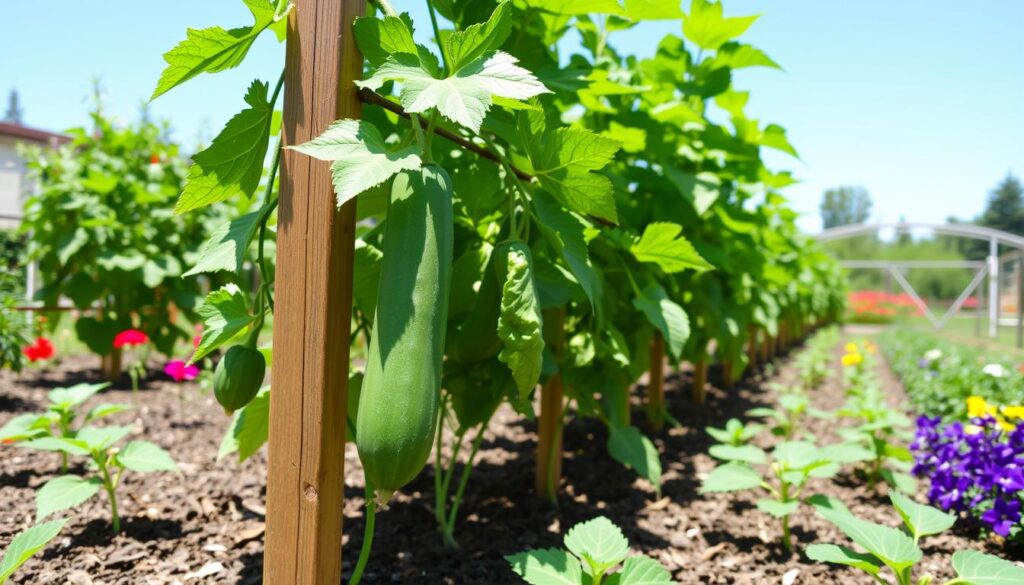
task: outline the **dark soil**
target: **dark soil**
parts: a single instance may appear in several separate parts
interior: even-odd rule
[[[795,384],[796,371],[785,358],[773,370],[747,379],[732,390],[709,389],[707,406],[690,403],[687,372],[668,377],[668,408],[682,424],[653,436],[664,467],[661,499],[650,484],[613,462],[603,448],[608,433],[597,421],[573,419],[566,424],[564,480],[557,510],[538,500],[532,492],[534,427],[509,409],[500,410],[485,436],[456,529],[461,549],[448,551],[443,545],[434,525],[432,466],[378,515],[374,552],[363,583],[442,584],[520,584],[502,557],[528,548],[560,546],[563,533],[575,523],[603,514],[622,527],[635,552],[657,557],[683,584],[873,584],[872,580],[850,570],[814,564],[779,545],[780,527],[755,507],[756,493],[699,495],[700,479],[714,467],[704,426],[721,424],[753,407],[774,403],[774,384]],[[121,492],[124,533],[111,535],[107,500],[100,496],[69,513],[70,521],[59,538],[13,576],[12,583],[136,584],[260,583],[266,473],[265,451],[240,465],[234,460],[216,461],[217,450],[228,420],[213,399],[195,384],[180,385],[154,378],[140,392],[138,409],[112,417],[111,423],[136,425],[137,435],[167,448],[183,470],[182,474],[127,474]],[[33,523],[35,489],[58,473],[58,456],[4,445],[0,452],[0,546]],[[98,379],[92,358],[70,358],[49,371],[34,370],[17,377],[0,372],[0,425],[14,414],[41,409],[47,388]],[[811,490],[841,498],[861,518],[896,525],[884,494],[871,491],[850,473],[833,481],[818,480]],[[346,580],[357,557],[363,529],[362,473],[352,445],[346,454],[344,567]],[[924,569],[940,577],[951,578],[948,560],[954,550],[973,548],[1021,559],[1021,552],[978,540],[968,527],[925,540]],[[797,512],[792,521],[797,552],[810,542],[848,542],[837,530],[805,508]],[[816,407],[829,410],[842,403],[837,347],[835,375],[812,395]],[[906,403],[899,383],[879,359],[879,368],[895,407]],[[835,422],[807,419],[806,431],[833,441]],[[132,402],[132,392],[123,388],[103,392],[89,402]],[[639,385],[633,398],[638,407],[644,387]]]

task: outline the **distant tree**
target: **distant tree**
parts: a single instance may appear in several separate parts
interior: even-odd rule
[[[1010,173],[1004,178],[989,195],[986,208],[976,223],[984,226],[1005,231],[1019,235],[1024,235],[1024,187],[1018,179]]]
[[[863,223],[869,219],[873,204],[868,191],[862,187],[852,186],[843,186],[836,188],[832,188],[825,191],[820,209],[825,229],[846,225]]]

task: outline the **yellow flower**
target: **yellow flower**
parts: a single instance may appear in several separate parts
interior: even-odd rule
[[[1007,422],[1000,417],[997,421],[998,426],[1005,432],[1011,432],[1015,430],[1015,426],[1012,424]]]
[[[843,366],[855,366],[861,364],[863,361],[863,356],[859,353],[851,352],[843,356],[842,361]]]
[[[1024,419],[1024,406],[1017,405],[1013,406],[1007,406],[1002,408],[1003,413],[1006,417],[1014,419]]]
[[[850,342],[844,346],[846,353],[851,354],[859,353],[859,348],[856,343]]]
[[[971,418],[984,416],[989,410],[989,408],[984,398],[977,396],[970,396],[967,400],[967,406],[968,414]]]

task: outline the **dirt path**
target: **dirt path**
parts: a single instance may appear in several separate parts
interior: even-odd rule
[[[605,454],[606,431],[596,421],[570,420],[565,431],[565,482],[557,511],[536,499],[532,493],[534,427],[509,409],[501,409],[486,434],[456,529],[461,548],[455,552],[443,548],[433,520],[433,481],[431,465],[378,518],[374,552],[363,583],[440,584],[519,584],[502,557],[526,548],[558,546],[566,528],[597,515],[606,515],[622,527],[635,550],[658,558],[680,583],[723,584],[782,583],[787,572],[796,579],[791,584],[871,584],[851,571],[822,567],[785,552],[778,543],[778,526],[755,508],[755,494],[699,495],[700,478],[715,466],[705,453],[711,442],[702,429],[776,400],[772,384],[793,384],[798,373],[786,359],[767,379],[749,378],[729,393],[711,388],[706,407],[689,403],[686,373],[668,378],[667,406],[682,425],[653,436],[664,466],[662,498],[658,499],[652,486],[621,467]],[[214,460],[227,420],[209,395],[200,394],[194,385],[185,386],[186,402],[180,402],[172,382],[149,382],[138,410],[120,415],[111,422],[136,425],[142,436],[168,449],[183,468],[183,474],[128,475],[123,488],[125,533],[113,538],[108,532],[106,500],[98,498],[77,510],[60,538],[14,577],[13,583],[137,584],[182,583],[259,583],[261,573],[266,461],[262,452],[244,464]],[[14,533],[29,525],[34,511],[33,490],[57,473],[57,456],[7,446],[0,449],[0,499],[8,504],[0,511],[0,544],[6,545]],[[0,420],[41,407],[46,388],[99,376],[81,359],[71,359],[43,377],[0,374]],[[346,577],[356,559],[362,535],[363,478],[353,447],[347,450],[344,558]],[[858,479],[846,475],[833,482],[818,481],[818,492],[839,497],[864,518],[896,524],[887,514],[886,497],[868,491]],[[835,529],[804,508],[793,519],[797,551],[812,541],[845,542]],[[965,533],[925,541],[926,557],[938,560],[927,568],[938,576],[948,576],[947,555],[958,548],[983,548]],[[843,402],[837,374],[812,396],[815,407],[831,410]],[[884,382],[895,406],[906,403],[898,382],[881,363]],[[809,419],[806,430],[823,437],[833,436],[834,422]],[[111,389],[92,401],[131,402],[131,391]],[[637,406],[642,387],[633,396]]]

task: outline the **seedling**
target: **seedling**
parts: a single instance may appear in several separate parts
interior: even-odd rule
[[[745,425],[737,419],[733,418],[728,420],[724,428],[708,427],[704,430],[720,443],[727,445],[738,446],[744,445],[751,439],[760,434],[764,427],[757,424],[749,424]]]
[[[67,521],[66,519],[57,519],[34,526],[18,534],[11,542],[0,561],[0,585],[6,583],[9,577],[30,558],[44,547],[57,536]]]
[[[75,438],[77,431],[75,424],[80,414],[77,409],[93,395],[107,387],[107,383],[100,384],[80,384],[66,388],[55,388],[48,393],[48,403],[46,412],[20,415],[12,419],[0,429],[0,441],[8,444],[46,437]],[[131,409],[130,405],[110,403],[105,403],[96,406],[87,412],[82,422],[86,424],[100,418]],[[61,473],[67,472],[67,453],[61,452]]]
[[[786,393],[780,395],[778,401],[778,408],[761,407],[748,410],[746,414],[753,417],[761,417],[769,419],[774,425],[770,430],[774,435],[790,439],[794,438],[795,431],[798,427],[801,416],[809,410],[809,398],[801,393]]]
[[[845,440],[858,443],[868,448],[874,454],[866,463],[866,474],[870,487],[874,489],[879,480],[883,480],[893,487],[905,493],[912,494],[917,488],[915,479],[907,472],[913,463],[913,455],[905,445],[911,438],[909,430],[911,422],[903,413],[889,405],[876,381],[867,375],[863,380],[863,386],[849,389],[847,400],[843,407],[835,413],[839,416],[855,419],[858,423],[855,427],[842,429],[838,432]]]
[[[713,470],[704,481],[700,493],[744,491],[754,489],[763,490],[768,496],[757,501],[757,508],[781,521],[782,543],[787,550],[791,550],[790,515],[799,508],[802,496],[809,480],[831,478],[839,472],[842,464],[853,463],[870,457],[870,453],[857,445],[839,444],[822,447],[808,441],[787,441],[778,444],[770,453],[753,445],[738,446],[725,444],[712,446],[709,452],[714,457],[726,462]],[[755,466],[764,467],[763,473],[756,470]]]
[[[154,444],[146,441],[130,441],[122,448],[114,446],[131,432],[131,427],[119,426],[98,427],[86,426],[77,432],[76,437],[45,437],[25,442],[23,447],[57,451],[70,455],[89,457],[95,472],[93,476],[62,475],[45,483],[36,494],[37,510],[37,520],[41,520],[50,514],[77,506],[97,494],[101,487],[106,493],[110,504],[112,528],[115,533],[120,532],[121,525],[116,492],[126,469],[144,473],[159,471],[179,471],[177,466],[166,451]]]
[[[598,517],[570,528],[564,539],[565,550],[552,548],[532,550],[505,557],[512,567],[513,571],[531,585],[565,584],[594,585],[671,585],[675,583],[671,578],[670,573],[655,560],[644,556],[629,556],[629,543],[618,527],[605,517]],[[613,572],[614,568],[621,565],[621,570]]]
[[[807,557],[818,562],[846,565],[867,573],[880,583],[889,583],[882,575],[884,568],[888,568],[895,577],[895,585],[912,585],[914,568],[922,559],[923,553],[918,544],[921,537],[942,533],[953,525],[956,518],[937,509],[916,502],[896,492],[890,492],[890,498],[903,523],[903,530],[877,524],[854,517],[838,500],[821,498],[815,504],[818,513],[838,528],[866,552],[859,552],[844,546],[832,544],[812,544],[806,550]],[[958,576],[943,585],[998,585],[1024,582],[1024,569],[1001,558],[974,551],[959,551],[952,555],[952,566]],[[916,581],[916,585],[927,585],[934,582],[934,577],[926,573]]]

